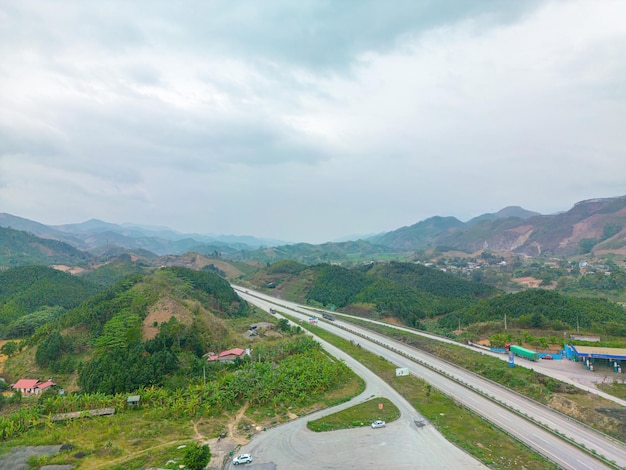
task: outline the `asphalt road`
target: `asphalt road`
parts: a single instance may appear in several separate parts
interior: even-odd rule
[[[588,448],[626,468],[626,448],[623,444],[605,437],[549,409],[494,383],[481,378],[473,374],[432,357],[420,351],[368,331],[361,331],[371,339],[394,347],[405,355],[396,353],[378,344],[359,337],[336,327],[344,322],[337,321],[332,323],[320,322],[320,325],[347,339],[355,339],[364,347],[386,358],[401,367],[407,367],[412,374],[419,376],[500,427],[545,455],[563,468],[579,469],[584,468],[609,468],[591,455],[571,445],[557,436],[523,417],[519,413],[532,417],[550,428],[555,429]],[[278,310],[285,310],[287,306],[303,318],[311,317],[311,313],[294,304],[255,293],[255,298],[242,293],[242,297],[264,309],[269,310],[269,302],[275,302],[282,306]],[[416,361],[426,361],[433,367],[440,369],[503,403],[506,407],[500,405],[478,393],[441,374],[421,365]],[[355,331],[361,329],[349,324],[343,325]],[[520,413],[513,412],[507,407],[511,407]],[[410,355],[412,360],[405,356]]]
[[[550,376],[563,382],[568,383],[589,392],[602,397],[626,408],[626,401],[604,392],[593,386],[594,382],[601,382],[603,379],[602,374],[592,372],[585,370],[581,363],[573,364],[574,367],[570,367],[569,361],[540,361],[536,362],[528,361],[520,358],[516,358],[516,367],[521,367],[538,371],[545,375]],[[402,326],[386,324],[382,322],[346,315],[350,317],[364,321],[382,325],[414,334],[430,338],[438,341],[450,343],[476,352],[476,347],[460,343],[447,338],[431,334]],[[480,350],[479,352],[495,357],[503,361],[508,361],[507,355],[500,354],[490,351]]]
[[[268,430],[253,437],[252,441],[237,453],[251,453],[255,461],[245,466],[246,469],[262,470],[285,469],[360,469],[371,468],[408,469],[487,469],[484,465],[449,442],[432,426],[401,396],[391,387],[357,361],[339,349],[318,338],[323,347],[332,355],[345,361],[366,383],[365,391],[347,403],[309,415]],[[400,409],[401,417],[384,428],[376,429],[369,427],[320,433],[312,432],[306,428],[306,422],[352,406],[373,397],[386,397]],[[227,468],[242,468],[231,465]]]

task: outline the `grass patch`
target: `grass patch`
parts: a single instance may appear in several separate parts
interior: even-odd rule
[[[400,410],[391,402],[386,397],[375,398],[333,414],[308,422],[307,426],[311,431],[319,432],[353,428],[368,426],[375,420],[382,420],[388,422],[396,421],[400,416]],[[382,409],[379,408],[382,404]]]
[[[596,386],[606,393],[610,394],[618,398],[622,399],[626,399],[626,383],[614,383],[616,382],[608,384],[606,383],[600,383]]]
[[[312,325],[301,323],[306,328],[326,341],[341,349],[363,364],[399,392],[421,414],[450,441],[493,469],[516,469],[523,468],[529,470],[557,469],[557,466],[516,439],[502,431],[442,393],[423,380],[413,376],[396,377],[395,372],[396,366],[382,357],[368,352],[355,343],[342,339],[323,329]]]
[[[69,464],[91,468],[137,468],[163,465],[168,460],[178,458],[180,453],[175,451],[177,446],[190,442],[194,432],[192,422],[188,419],[170,419],[158,418],[152,410],[137,410],[105,417],[78,419],[32,429],[20,437],[0,443],[0,453],[3,454],[11,448],[18,446],[68,444],[72,446],[71,452],[61,452],[55,456],[42,459],[38,464]],[[133,459],[134,455],[141,456],[141,465],[135,465],[112,467],[117,460]],[[219,416],[213,420],[213,426],[223,425]]]

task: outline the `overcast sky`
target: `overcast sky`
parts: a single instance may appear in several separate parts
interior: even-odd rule
[[[95,217],[110,222],[166,226],[181,232],[246,235],[315,243],[393,230],[438,215],[466,219],[514,205],[546,214],[570,209],[578,200],[626,195],[626,1],[396,0],[220,0],[172,1],[0,0],[0,211],[48,224],[78,223]]]

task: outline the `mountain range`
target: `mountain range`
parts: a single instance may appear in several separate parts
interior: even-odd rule
[[[351,241],[314,245],[305,243],[287,244],[278,240],[262,239],[249,236],[224,236],[178,233],[166,227],[148,227],[130,224],[118,225],[94,219],[76,224],[49,226],[13,215],[0,212],[0,227],[6,228],[0,243],[6,244],[8,239],[15,241],[16,235],[8,235],[7,229],[25,232],[35,239],[28,241],[23,237],[20,242],[24,246],[37,246],[38,253],[54,251],[50,241],[61,242],[92,256],[115,255],[128,251],[146,258],[192,252],[242,261],[249,260],[272,262],[282,259],[292,259],[305,263],[329,262],[345,259],[356,259],[359,255],[373,259],[407,253],[437,251],[458,251],[473,253],[481,250],[512,253],[534,257],[618,254],[626,254],[626,195],[612,198],[592,199],[578,202],[569,210],[551,215],[544,215],[515,206],[507,207],[497,212],[483,214],[464,223],[454,217],[436,216],[396,230]],[[4,265],[12,250],[4,249]],[[81,259],[73,251],[72,259]],[[26,251],[21,248],[22,258]]]
[[[41,238],[62,241],[78,249],[95,254],[101,254],[104,250],[113,247],[120,247],[130,250],[144,250],[157,255],[174,254],[180,254],[191,251],[203,253],[226,253],[242,250],[257,249],[264,246],[274,246],[286,244],[282,241],[245,236],[226,235],[182,234],[165,227],[148,227],[139,225],[127,224],[119,225],[93,219],[81,223],[61,225],[47,225],[6,213],[0,213],[0,227],[28,232]]]
[[[533,257],[544,256],[571,256],[590,253],[598,255],[609,253],[626,254],[626,196],[609,198],[593,199],[578,202],[570,210],[552,215],[543,215],[525,210],[519,207],[508,207],[494,214],[484,214],[464,223],[453,217],[432,217],[409,227],[405,227],[369,239],[370,242],[379,244],[398,250],[436,250],[443,251],[458,250],[468,252],[487,250],[495,252],[509,252]]]

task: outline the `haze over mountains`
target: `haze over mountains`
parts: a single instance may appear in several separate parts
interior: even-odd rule
[[[290,244],[277,240],[263,239],[252,236],[181,234],[166,227],[148,227],[130,224],[118,225],[93,219],[82,223],[50,226],[5,213],[0,213],[0,227],[23,231],[44,239],[61,241],[81,251],[97,255],[115,247],[160,255],[193,252],[231,257],[252,256],[254,251],[262,259],[301,259],[317,262],[324,259],[325,253],[334,252],[372,254],[390,252],[408,252],[433,250],[474,252],[480,250],[515,253],[531,256],[571,256],[588,253],[600,255],[606,253],[626,254],[626,195],[612,198],[594,199],[579,202],[567,211],[552,215],[543,215],[515,206],[507,207],[497,212],[484,214],[465,222],[452,217],[436,216],[396,230],[347,242],[312,245],[304,243]]]

